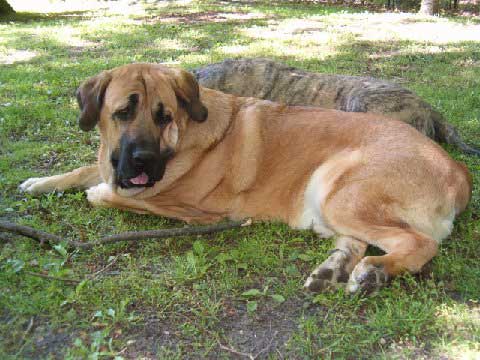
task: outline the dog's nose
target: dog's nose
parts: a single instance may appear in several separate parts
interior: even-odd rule
[[[143,170],[146,165],[150,162],[151,162],[155,159],[156,155],[154,152],[140,149],[141,150],[135,150],[132,155],[133,160],[135,164],[135,167],[139,170]]]

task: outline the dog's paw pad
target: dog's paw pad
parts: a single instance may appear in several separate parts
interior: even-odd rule
[[[311,276],[309,276],[304,284],[304,288],[309,291],[311,292],[315,292],[316,293],[326,291],[334,287],[334,285],[330,280],[324,279],[315,278]]]
[[[338,281],[337,277],[333,269],[326,267],[321,265],[310,274],[304,285],[305,289],[312,292],[320,292],[330,290],[336,288]]]
[[[349,277],[348,273],[345,270],[345,264],[348,259],[344,253],[334,253],[323,263],[312,272],[304,284],[304,288],[313,292],[319,292],[333,289],[338,287],[347,282]]]
[[[389,278],[382,265],[381,267],[368,264],[362,262],[355,268],[351,275],[347,285],[347,290],[351,293],[357,292],[359,291],[367,293],[367,294],[372,292],[383,286],[387,283]]]

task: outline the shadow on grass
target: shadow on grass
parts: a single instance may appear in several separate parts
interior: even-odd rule
[[[59,20],[72,21],[90,19],[94,17],[90,11],[67,11],[69,12],[53,13],[42,13],[20,12],[15,13],[11,14],[6,14],[0,15],[0,24],[8,22],[11,23],[30,23],[37,22],[41,23],[55,21]]]

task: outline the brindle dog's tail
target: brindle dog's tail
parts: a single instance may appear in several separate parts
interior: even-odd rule
[[[466,144],[461,138],[454,126],[446,122],[442,115],[438,112],[432,109],[432,117],[434,125],[435,131],[435,140],[438,142],[449,144],[459,148],[459,149],[465,153],[472,155],[480,156],[480,150],[477,149]]]

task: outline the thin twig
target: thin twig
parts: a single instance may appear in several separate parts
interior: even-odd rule
[[[150,239],[160,239],[172,237],[192,235],[202,235],[219,232],[250,225],[252,220],[244,221],[232,221],[213,225],[155,230],[143,231],[132,231],[103,237],[95,241],[86,243],[69,239],[65,239],[59,236],[29,227],[5,221],[0,221],[0,230],[28,237],[37,241],[41,244],[47,243],[51,245],[55,245],[63,242],[67,247],[79,249],[90,249],[96,246],[125,241],[134,241]]]
[[[117,255],[111,262],[101,269],[93,274],[90,275],[86,278],[89,280],[93,280],[97,278],[97,277],[108,269],[115,264],[118,259],[120,255]]]
[[[118,356],[124,353],[128,348],[129,347],[124,347],[124,348],[115,354],[115,356]]]
[[[275,331],[269,342],[269,343],[265,348],[261,350],[255,355],[254,354],[254,359],[256,359],[263,353],[269,350],[273,342],[273,341],[278,334],[278,331]]]
[[[78,284],[82,281],[92,281],[97,279],[99,275],[106,271],[109,268],[115,264],[118,259],[120,255],[118,255],[108,264],[104,267],[98,271],[92,274],[87,276],[84,280],[79,280],[75,279],[67,278],[56,277],[35,272],[25,271],[26,274],[39,277],[50,280],[56,280],[65,282],[73,285],[77,285]]]
[[[218,342],[220,348],[234,354],[245,357],[249,358],[251,360],[255,360],[254,356],[252,354],[246,353],[241,352],[235,349],[222,344],[219,340]]]
[[[75,285],[79,284],[81,281],[79,280],[67,278],[56,277],[35,272],[25,271],[25,275],[26,274],[33,276],[40,277],[45,279],[62,281],[70,284]]]
[[[237,350],[232,347],[224,345],[217,339],[217,341],[221,349],[225,350],[237,355],[241,356],[246,357],[251,360],[255,360],[261,355],[270,349],[271,345],[272,345],[273,341],[278,334],[278,331],[275,331],[269,342],[267,346],[254,355],[250,353],[247,353],[241,352]]]
[[[33,327],[34,321],[34,317],[31,317],[31,318],[28,325],[26,330],[25,331],[23,335],[23,339],[29,334]]]
[[[18,357],[23,350],[27,342],[25,341],[27,336],[28,336],[32,329],[34,324],[34,317],[31,317],[28,325],[26,330],[25,331],[22,336],[21,342],[20,342],[22,345],[16,354],[16,357]]]

